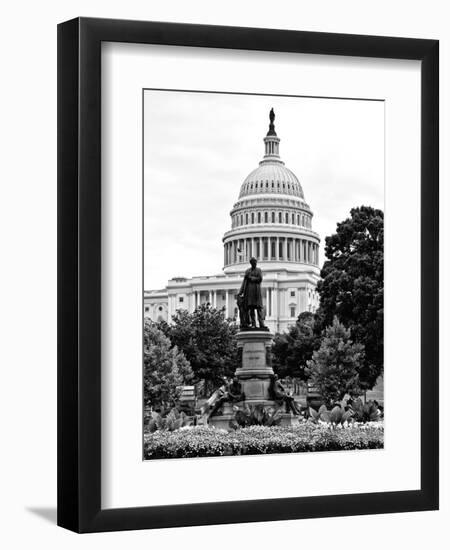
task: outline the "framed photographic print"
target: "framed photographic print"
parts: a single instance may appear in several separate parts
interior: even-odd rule
[[[79,532],[87,532],[427,510],[438,509],[438,42],[430,40],[150,22],[78,18],[58,26],[58,525]]]

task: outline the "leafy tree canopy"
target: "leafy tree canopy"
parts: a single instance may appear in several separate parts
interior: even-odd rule
[[[233,374],[237,364],[237,343],[236,338],[237,328],[235,324],[225,319],[224,310],[213,309],[209,304],[203,304],[191,313],[185,310],[178,310],[171,325],[165,324],[162,328],[173,344],[181,350],[189,361],[197,381],[204,380],[214,386],[221,382],[222,378]]]
[[[347,392],[352,396],[358,396],[361,392],[359,373],[364,359],[364,345],[351,342],[349,330],[335,317],[332,325],[325,330],[321,344],[318,350],[314,351],[311,360],[307,362],[306,372],[312,385],[317,388],[328,406],[332,406],[337,401],[342,399]]]
[[[190,383],[194,376],[189,363],[183,353],[176,346],[172,347],[170,340],[147,318],[144,323],[144,401],[147,406],[166,409],[174,405],[178,394],[178,387]]]
[[[314,315],[309,312],[304,312],[299,315],[295,324],[289,328],[288,332],[280,333],[276,334],[272,348],[273,366],[274,370],[281,379],[287,376],[298,378],[305,380],[306,376],[305,369],[307,361],[311,359],[313,351],[318,345],[318,337],[314,331]]]
[[[326,260],[321,272],[322,279],[319,283],[317,289],[320,295],[320,306],[317,313],[317,325],[320,331],[330,325],[336,315],[345,326],[350,328],[353,340],[365,345],[365,358],[360,370],[360,381],[362,389],[369,389],[373,387],[378,377],[383,371],[383,325],[384,321],[383,308],[384,286],[383,252],[384,244],[384,217],[382,211],[368,206],[362,206],[351,210],[350,217],[337,225],[336,233],[326,238],[325,251]]]

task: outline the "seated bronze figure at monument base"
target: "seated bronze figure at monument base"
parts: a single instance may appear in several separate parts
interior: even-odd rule
[[[226,380],[224,384],[213,393],[202,408],[202,414],[206,414],[208,418],[218,413],[223,404],[227,402],[232,403],[243,401],[245,398],[241,385],[237,377],[232,377],[234,379]]]
[[[294,399],[294,397],[287,392],[276,374],[273,374],[271,381],[271,385],[269,389],[270,394],[272,399],[281,406],[284,404],[286,409],[287,413],[291,412],[296,416],[301,414],[301,411]]]

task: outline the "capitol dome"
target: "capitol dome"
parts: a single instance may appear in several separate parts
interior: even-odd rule
[[[318,257],[319,237],[312,229],[312,212],[305,200],[303,189],[296,175],[286,167],[279,154],[280,138],[276,135],[274,123],[275,114],[272,108],[270,115],[270,123],[268,132],[264,139],[264,155],[258,166],[243,180],[238,199],[230,213],[231,219],[231,230],[225,233],[223,240],[224,244],[224,273],[242,272],[247,268],[250,257],[255,256],[266,270],[280,270],[295,271],[312,270],[318,273]]]
[[[293,172],[284,166],[284,162],[265,161],[261,161],[260,165],[246,177],[241,187],[239,198],[246,196],[264,193],[286,194],[295,196],[304,199],[303,191],[299,181]]]

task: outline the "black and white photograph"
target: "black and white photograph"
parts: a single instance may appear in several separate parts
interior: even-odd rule
[[[85,0],[39,3],[28,1],[4,4],[1,104],[4,135],[2,215],[2,370],[2,548],[64,550],[159,548],[166,550],[269,550],[299,547],[328,550],[356,544],[367,550],[389,549],[398,540],[412,550],[448,539],[450,516],[450,432],[448,428],[450,373],[450,216],[450,105],[450,22],[448,4],[440,0],[423,3],[382,1],[369,5],[356,0],[309,2],[170,0],[163,2]]]
[[[155,89],[143,89],[143,456],[145,460],[376,449],[384,448],[384,228],[385,102],[378,99],[286,96]]]

